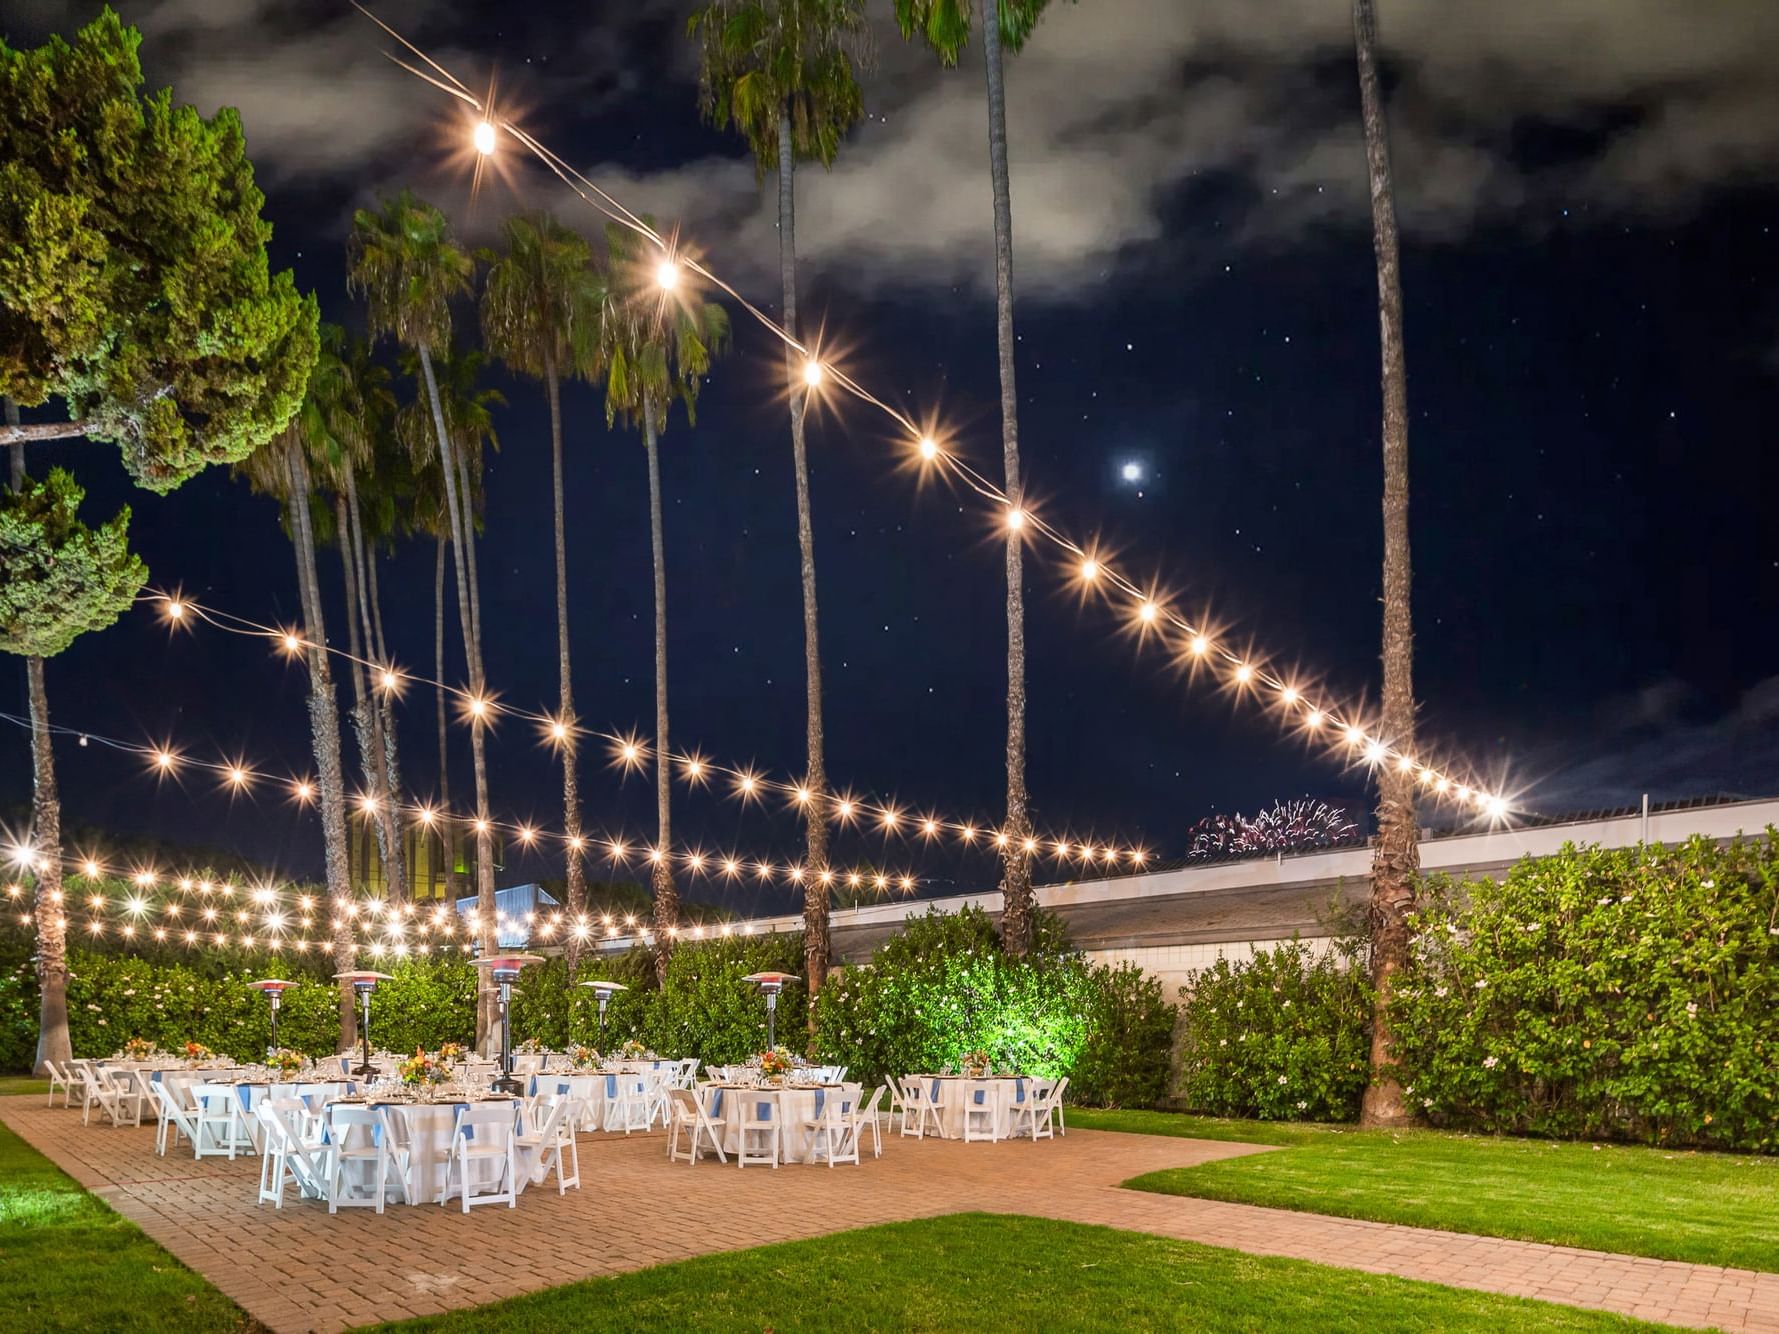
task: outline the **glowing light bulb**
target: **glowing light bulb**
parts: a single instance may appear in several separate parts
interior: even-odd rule
[[[247,781],[247,774],[240,766],[231,766],[227,774],[230,783],[238,788],[245,785]]]
[[[299,801],[306,802],[310,800],[313,794],[312,785],[306,781],[298,781],[293,788],[294,794]]]
[[[824,369],[820,362],[813,359],[805,361],[802,372],[802,377],[806,386],[812,388],[817,387],[822,383],[825,374]]]
[[[174,756],[168,751],[164,749],[157,752],[155,756],[155,761],[158,767],[164,771],[172,769],[174,762]]]
[[[565,740],[568,734],[566,726],[558,720],[551,723],[551,736],[553,740],[558,741]]]
[[[655,283],[664,291],[671,292],[677,288],[681,279],[679,264],[670,258],[663,257],[655,268]]]
[[[90,879],[97,879],[100,869],[95,861],[89,858],[83,864],[83,872],[86,877]]]
[[[1305,717],[1305,726],[1312,730],[1319,728],[1324,720],[1324,715],[1318,710],[1312,709]]]
[[[177,599],[171,599],[167,604],[167,613],[172,620],[181,620],[186,610],[184,603]]]
[[[380,684],[385,691],[392,692],[396,689],[399,683],[399,678],[394,672],[388,669],[383,669],[380,674]]]
[[[486,700],[478,695],[470,699],[467,707],[474,718],[482,718],[488,710],[488,704]]]
[[[1097,579],[1100,572],[1099,562],[1092,558],[1086,558],[1080,568],[1081,577],[1086,581],[1091,582]]]
[[[282,643],[285,650],[292,654],[300,652],[303,647],[302,641],[296,634],[287,632],[282,636]]]
[[[1012,530],[1017,531],[1023,529],[1026,523],[1027,517],[1023,509],[1015,507],[1009,509],[1006,518],[1006,524]]]
[[[536,836],[535,832],[531,827],[522,825],[518,831],[518,835],[522,843],[529,845],[532,843]]]
[[[1485,808],[1490,816],[1497,819],[1503,817],[1507,811],[1507,802],[1499,795],[1486,797]]]
[[[1281,690],[1281,700],[1286,706],[1294,705],[1299,698],[1298,693],[1294,688],[1287,686]]]
[[[476,152],[484,156],[491,155],[495,150],[497,142],[497,132],[495,126],[489,121],[484,119],[477,123],[472,134],[472,141]]]
[[[1153,623],[1158,615],[1158,609],[1153,601],[1147,600],[1139,605],[1138,612],[1139,618],[1146,623]]]
[[[1249,665],[1244,663],[1237,666],[1234,675],[1235,681],[1239,684],[1248,684],[1253,679],[1254,669]]]
[[[918,443],[918,447],[921,458],[930,462],[938,456],[939,448],[935,440],[930,436],[923,436]]]
[[[1210,643],[1204,635],[1195,635],[1190,644],[1190,649],[1194,656],[1203,656],[1209,651]]]

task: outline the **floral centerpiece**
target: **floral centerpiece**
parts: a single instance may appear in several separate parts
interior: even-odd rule
[[[652,1055],[644,1043],[639,1040],[633,1038],[625,1041],[619,1049],[619,1054],[622,1059],[631,1060],[648,1058]]]
[[[455,1064],[463,1060],[464,1054],[463,1045],[455,1042],[445,1042],[438,1047],[437,1057],[440,1062],[449,1065]]]
[[[544,1050],[542,1043],[535,1036],[524,1040],[519,1044],[516,1050],[521,1053],[528,1054],[538,1054]]]
[[[578,1069],[587,1069],[596,1067],[600,1061],[600,1053],[595,1049],[589,1046],[577,1044],[569,1048],[569,1057],[573,1066]]]
[[[124,1059],[141,1061],[151,1059],[156,1053],[155,1044],[149,1040],[138,1036],[130,1038],[124,1043],[120,1054]]]
[[[988,1053],[981,1049],[975,1049],[965,1054],[962,1060],[962,1072],[971,1078],[981,1078],[989,1074],[991,1063]]]
[[[794,1060],[792,1053],[784,1046],[778,1046],[759,1054],[759,1068],[763,1078],[781,1078],[793,1070]]]
[[[182,1047],[182,1055],[188,1063],[197,1064],[214,1059],[214,1053],[208,1046],[194,1041],[189,1041]]]
[[[428,1087],[444,1083],[450,1075],[449,1067],[440,1060],[417,1049],[415,1054],[402,1062],[397,1073],[403,1083],[411,1087]]]
[[[305,1063],[305,1058],[302,1053],[288,1048],[282,1047],[268,1050],[265,1062],[266,1067],[281,1080],[291,1079],[301,1071]]]

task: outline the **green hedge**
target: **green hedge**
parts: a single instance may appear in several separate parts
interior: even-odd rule
[[[1233,964],[1225,958],[1198,974],[1182,1013],[1179,1099],[1189,1111],[1274,1120],[1346,1121],[1356,1119],[1368,1069],[1368,1024],[1372,993],[1357,962],[1358,945],[1347,941],[1321,953],[1295,939]]]
[[[1417,919],[1415,976],[1395,1001],[1396,1053],[1416,1102],[1433,1123],[1498,1131],[1761,1150],[1779,1149],[1779,843],[1770,829],[1766,836],[1721,847],[1701,837],[1682,846],[1609,851],[1568,847],[1552,857],[1520,863],[1501,882],[1429,882]]]
[[[929,911],[880,946],[869,964],[834,972],[817,998],[817,1050],[824,1060],[847,1064],[854,1076],[872,1080],[953,1066],[972,1050],[985,1050],[996,1064],[1044,1075],[1071,1075],[1071,1095],[1084,1102],[1153,1106],[1165,1091],[1172,1008],[1163,1002],[1159,983],[1132,968],[1093,967],[1069,949],[1059,922],[1043,914],[1039,917],[1033,951],[1020,960],[1005,954],[990,918],[977,909],[952,914]]]

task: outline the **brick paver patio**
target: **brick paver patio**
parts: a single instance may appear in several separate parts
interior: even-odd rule
[[[1779,1332],[1779,1275],[1639,1258],[1117,1189],[1117,1183],[1143,1172],[1266,1150],[1259,1146],[1077,1130],[1054,1142],[990,1144],[887,1138],[882,1159],[862,1166],[756,1169],[667,1163],[661,1135],[581,1137],[582,1190],[559,1197],[552,1186],[530,1190],[513,1210],[391,1206],[383,1216],[357,1209],[334,1215],[289,1193],[283,1211],[254,1204],[259,1161],[154,1155],[151,1129],[83,1127],[78,1115],[32,1097],[0,1098],[0,1120],[275,1331],[327,1330],[473,1305],[594,1276],[879,1223],[970,1210],[1054,1217],[1464,1287],[1593,1307],[1675,1324]]]

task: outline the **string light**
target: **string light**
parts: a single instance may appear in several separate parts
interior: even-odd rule
[[[497,129],[490,121],[483,119],[475,125],[472,135],[473,145],[477,153],[485,157],[493,154],[497,145]]]
[[[666,243],[651,225],[521,128],[502,120],[501,125],[581,200],[613,220],[666,250]],[[813,353],[775,320],[703,264],[690,264],[701,278],[731,298],[772,335],[806,358],[804,373],[806,384],[819,381],[821,368]],[[459,79],[384,22],[367,14],[382,30],[434,70],[439,78],[396,59],[396,63],[445,93],[477,109],[482,105]],[[1027,527],[1028,514],[989,480],[952,455],[944,458],[958,480],[1003,510],[1006,526],[1016,531]],[[882,411],[918,441],[928,438],[902,409],[875,395],[846,375],[835,375],[836,382],[861,401]],[[1075,559],[1085,554],[1078,545],[1046,523],[1033,522],[1037,532]],[[1191,636],[1200,632],[1183,618],[1170,611],[1166,620]],[[1135,594],[1130,582],[1114,572],[1111,581]],[[1243,665],[1225,650],[1225,657],[1232,668]],[[1323,706],[1318,712],[1335,712]]]

